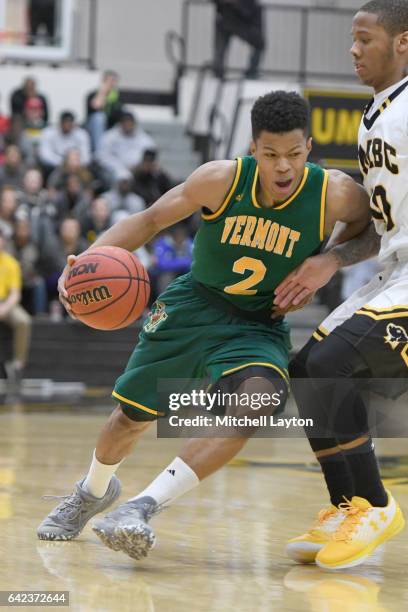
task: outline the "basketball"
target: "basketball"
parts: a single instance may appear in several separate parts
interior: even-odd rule
[[[65,285],[72,311],[76,318],[90,327],[101,330],[114,330],[128,326],[141,316],[148,302],[150,294],[150,283],[148,275],[144,267],[135,255],[124,249],[117,247],[106,246],[94,248],[78,258],[68,274]]]

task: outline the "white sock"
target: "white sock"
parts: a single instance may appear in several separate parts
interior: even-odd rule
[[[85,480],[82,486],[87,492],[96,497],[101,498],[105,495],[112,477],[115,473],[122,461],[114,465],[101,464],[96,457],[96,448],[93,454],[92,462]]]
[[[200,482],[194,471],[180,458],[176,457],[161,474],[159,474],[153,482],[144,490],[140,494],[130,499],[133,500],[147,496],[151,497],[159,504],[169,504],[179,497],[197,486]]]

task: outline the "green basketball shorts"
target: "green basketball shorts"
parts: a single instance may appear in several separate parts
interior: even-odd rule
[[[144,413],[152,418],[167,415],[169,407],[162,390],[166,388],[166,380],[173,389],[175,382],[180,393],[192,388],[197,380],[211,384],[223,377],[250,366],[257,365],[272,368],[288,382],[288,363],[290,347],[289,328],[286,322],[278,321],[272,326],[234,316],[211,305],[193,289],[191,273],[176,279],[155,302],[140,334],[138,343],[128,362],[125,372],[117,379],[112,397],[128,408]]]

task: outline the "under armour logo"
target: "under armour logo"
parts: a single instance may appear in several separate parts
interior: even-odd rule
[[[168,471],[173,477],[175,474],[175,470],[173,469],[167,469],[167,473]]]

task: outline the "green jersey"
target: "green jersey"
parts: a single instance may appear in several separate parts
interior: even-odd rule
[[[193,278],[214,293],[241,309],[252,311],[272,308],[275,289],[283,279],[309,256],[319,251],[324,238],[324,223],[328,173],[319,166],[307,163],[300,183],[294,194],[278,205],[270,208],[261,207],[257,199],[257,190],[259,175],[256,161],[252,155],[237,159],[237,170],[232,186],[220,208],[214,213],[202,214],[203,220],[194,242],[192,273]]]

